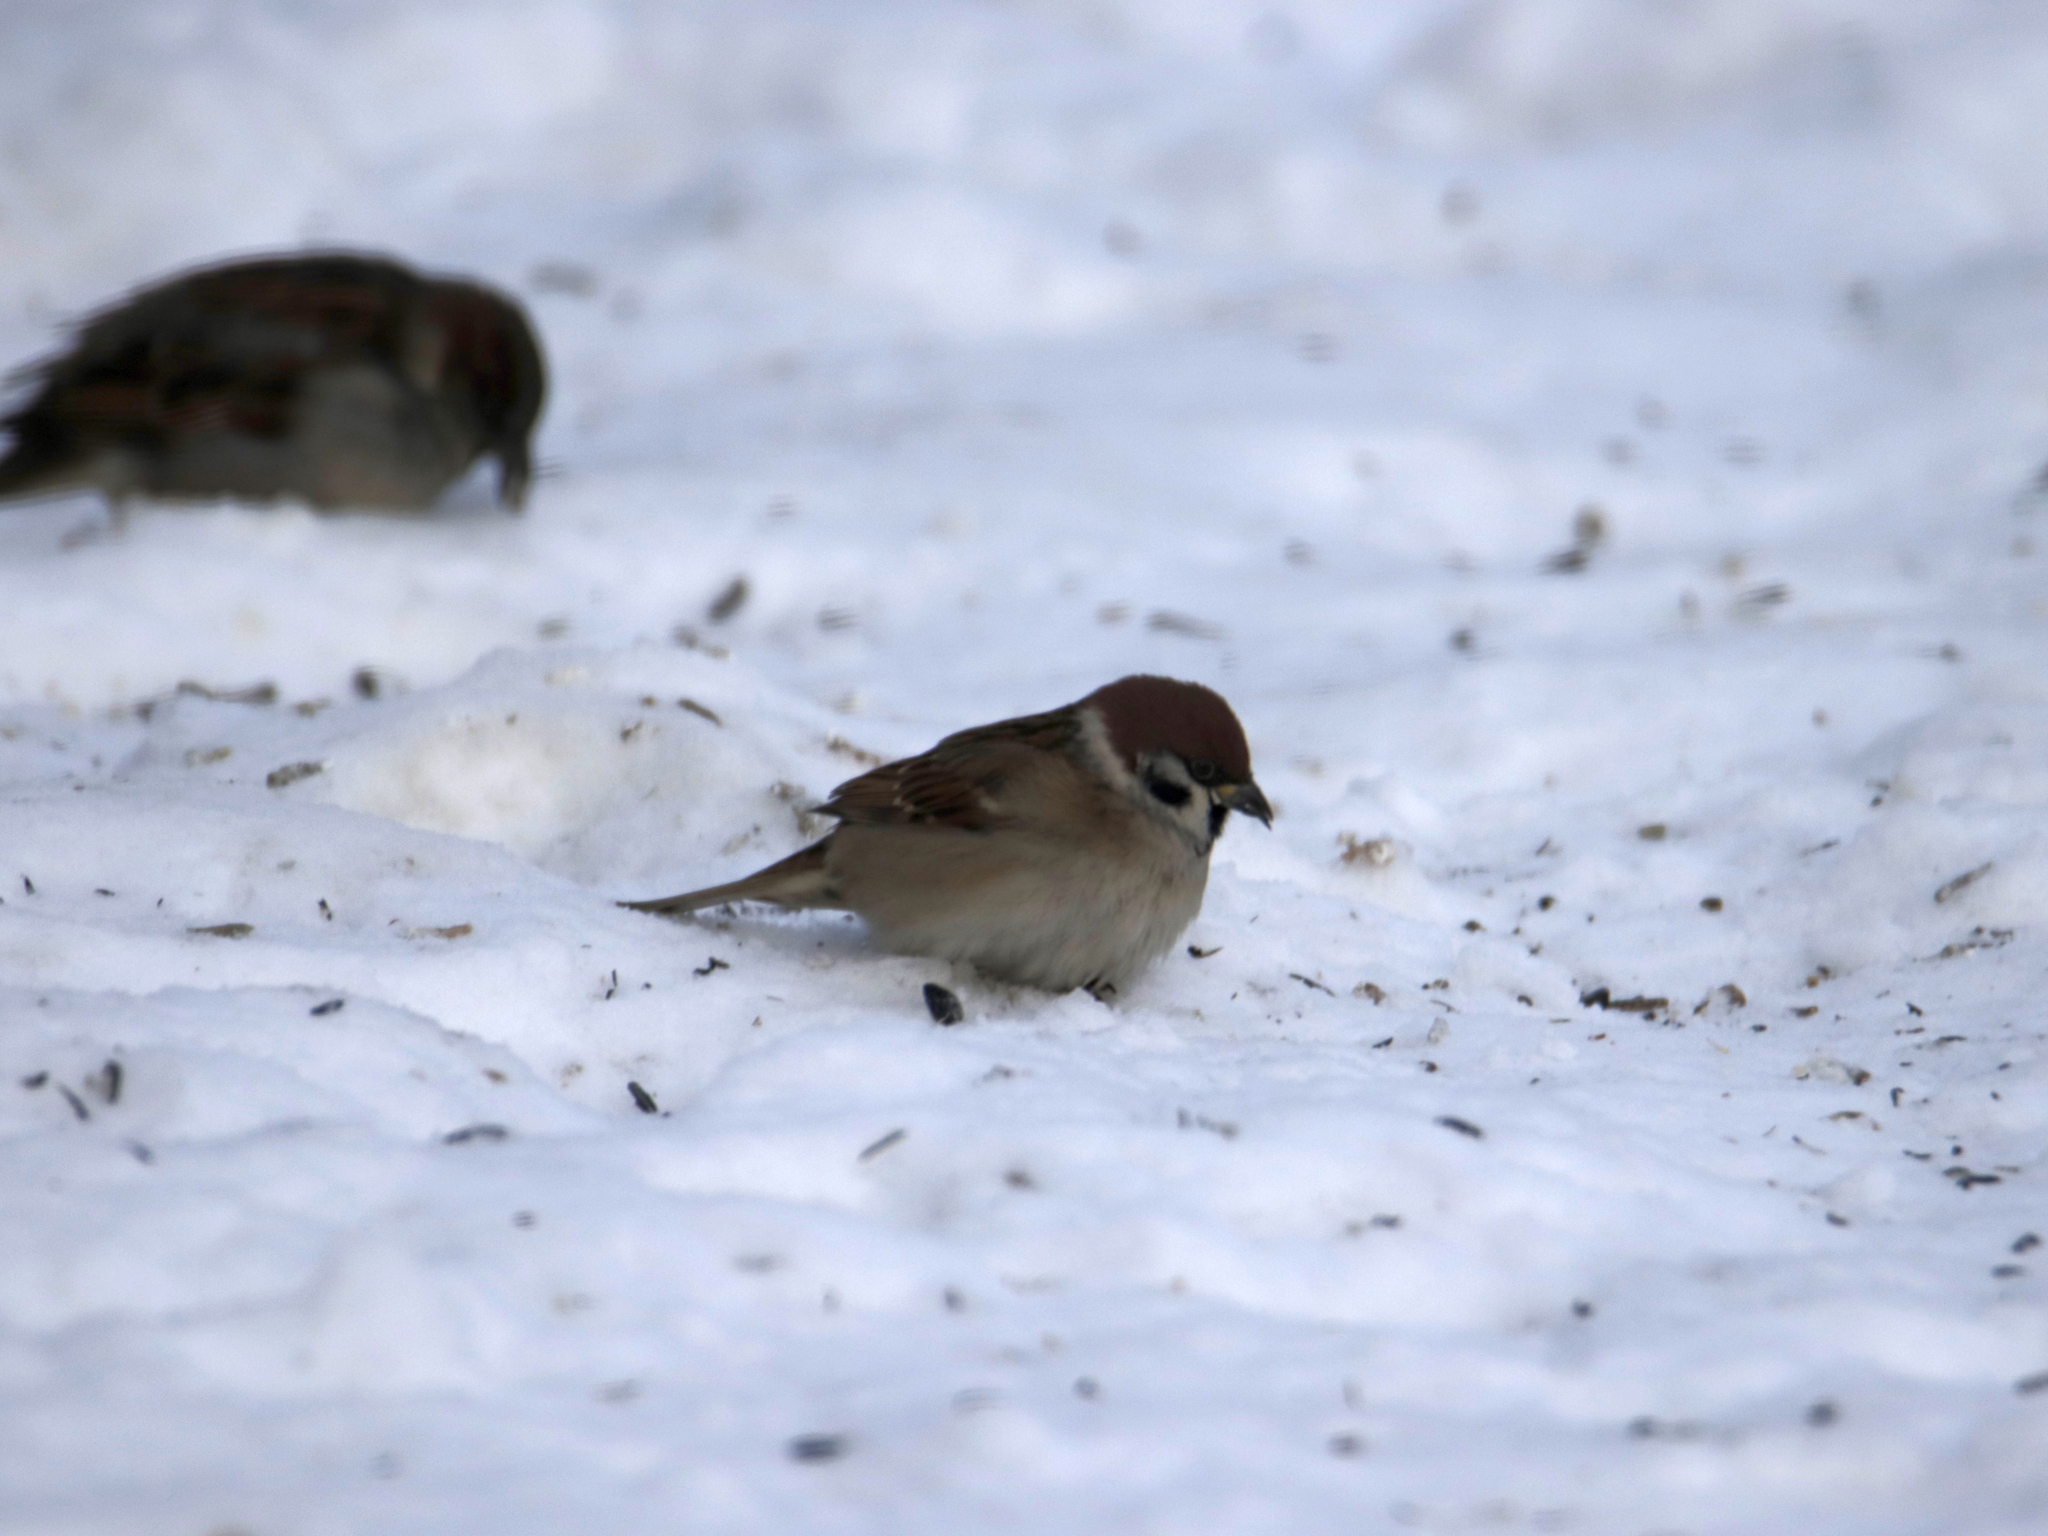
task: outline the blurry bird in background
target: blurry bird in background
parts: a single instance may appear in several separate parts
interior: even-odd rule
[[[546,392],[543,356],[525,313],[508,297],[469,281],[426,277],[385,256],[335,252],[233,261],[177,274],[85,319],[68,351],[26,368],[16,378],[37,384],[34,395],[0,420],[14,438],[0,466],[0,499],[97,488],[118,512],[128,497],[300,499],[316,509],[424,510],[487,453],[499,461],[499,501],[520,509],[532,476],[530,438]]]

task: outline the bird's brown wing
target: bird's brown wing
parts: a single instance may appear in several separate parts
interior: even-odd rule
[[[109,435],[174,433],[225,429],[263,438],[288,431],[297,390],[308,369],[366,359],[401,364],[407,315],[421,281],[401,267],[379,259],[335,255],[241,263],[198,271],[149,288],[86,319],[71,350],[34,368],[43,386],[39,396],[14,415],[19,424],[41,415]]]
[[[928,825],[983,832],[1015,824],[1018,810],[1012,790],[1027,785],[1050,766],[1048,755],[1067,746],[1075,728],[1070,714],[1054,712],[981,726],[947,737],[923,755],[883,765],[842,784],[818,810],[846,822],[868,825]]]

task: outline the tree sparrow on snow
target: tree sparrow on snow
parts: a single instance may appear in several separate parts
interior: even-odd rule
[[[423,276],[390,259],[343,252],[234,261],[175,275],[87,318],[69,350],[30,369],[38,392],[2,419],[14,441],[0,468],[0,498],[96,488],[118,506],[130,494],[175,498],[301,499],[316,508],[424,509],[486,453],[499,459],[501,502],[521,507],[531,475],[529,440],[546,392],[543,358],[527,318],[515,302],[478,284]]]
[[[1198,684],[1139,674],[1121,679],[1064,708],[958,732],[920,756],[884,765],[842,784],[819,810],[842,823],[821,841],[742,880],[686,894],[622,905],[671,917],[742,900],[855,912],[888,950],[970,963],[994,976],[1061,992],[1081,985],[1101,994],[1123,986],[1173,945],[1201,908],[1212,847],[1232,809],[1271,823],[1272,809],[1252,778],[1249,748],[1240,724],[1222,697]]]

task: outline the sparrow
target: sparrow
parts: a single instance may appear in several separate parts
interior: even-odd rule
[[[0,499],[96,488],[118,509],[128,497],[299,499],[314,507],[422,511],[485,454],[497,456],[500,502],[518,510],[532,478],[529,442],[545,393],[545,363],[527,316],[510,298],[471,281],[424,276],[386,256],[333,252],[232,261],[186,271],[138,291],[80,322],[69,349],[15,375],[36,384],[34,395],[0,419],[13,436],[0,466]]]
[[[850,911],[863,918],[876,941],[890,951],[966,962],[994,977],[1060,992],[1083,986],[1100,997],[1115,993],[1172,946],[1200,910],[1213,847],[1233,809],[1271,825],[1272,809],[1253,779],[1246,735],[1228,704],[1206,686],[1137,674],[1111,683],[1066,707],[956,732],[920,756],[886,764],[841,784],[818,810],[841,823],[822,840],[744,879],[694,892],[621,906],[672,917],[739,900]]]

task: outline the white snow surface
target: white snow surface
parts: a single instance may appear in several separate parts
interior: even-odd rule
[[[525,517],[498,513],[480,480],[415,521],[216,506],[143,510],[113,532],[87,497],[0,512],[0,1531],[48,1536],[1444,1532],[2019,1536],[2048,1530],[2048,862],[2048,479],[2048,10],[2007,0],[1285,0],[499,0],[12,0],[0,68],[0,359],[30,361],[94,304],[188,262],[298,245],[378,248],[519,292],[552,359],[542,480]],[[1212,683],[1243,717],[1277,822],[1229,827],[1190,943],[1111,1007],[874,952],[850,918],[746,911],[669,924],[612,904],[735,877],[817,834],[804,808],[865,763],[1144,669]],[[957,990],[967,1022],[934,1024],[923,983]]]

